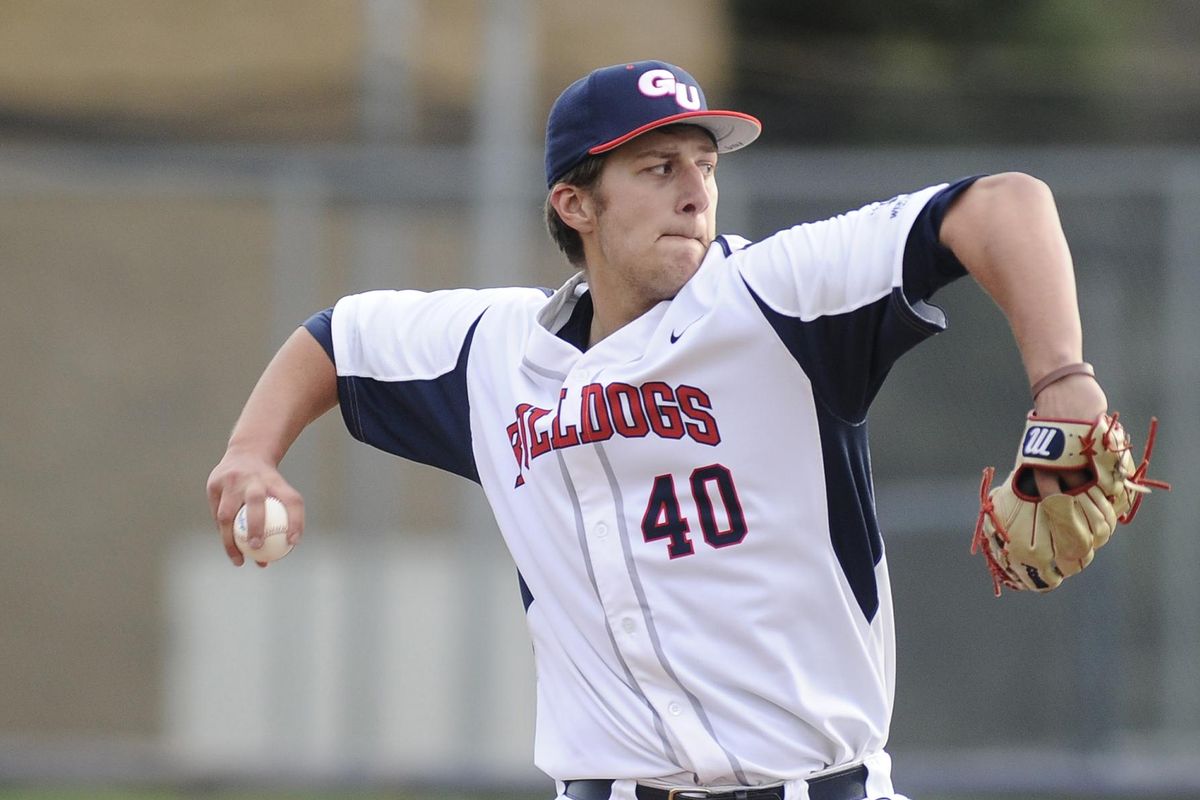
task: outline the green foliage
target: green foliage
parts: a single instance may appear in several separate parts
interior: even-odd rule
[[[735,102],[764,119],[769,140],[775,143],[946,145],[1195,143],[1195,116],[1200,113],[1200,83],[1195,80],[1200,61],[1193,41],[1200,30],[1200,6],[1151,0],[1099,3],[1092,0],[915,0],[889,3],[867,0],[731,0],[730,18],[734,28]]]
[[[782,36],[808,37],[873,35],[882,38],[917,39],[967,45],[1000,41],[1052,44],[1060,46],[1101,45],[1129,35],[1131,25],[1152,14],[1155,4],[1149,0],[1104,4],[1102,14],[1093,0],[926,0],[886,3],[868,0],[733,0],[731,14],[740,33],[752,35],[769,31]]]

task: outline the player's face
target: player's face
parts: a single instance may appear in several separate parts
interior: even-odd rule
[[[644,310],[662,300],[671,299],[696,272],[714,235],[718,194],[716,181],[717,151],[709,134],[693,126],[683,126],[667,131],[651,131],[614,150],[607,159],[593,197],[596,207],[595,247],[588,254],[589,282],[595,287],[598,282]]]

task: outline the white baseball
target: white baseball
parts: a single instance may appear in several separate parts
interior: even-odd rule
[[[235,518],[233,527],[235,544],[246,557],[259,562],[270,562],[280,559],[289,553],[293,547],[286,539],[288,516],[283,503],[275,497],[266,497],[265,509],[264,541],[260,548],[251,548],[248,541],[247,520],[247,510],[245,504],[240,508]]]

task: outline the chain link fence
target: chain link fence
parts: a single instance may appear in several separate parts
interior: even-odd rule
[[[135,781],[260,779],[539,788],[546,783],[531,767],[532,677],[515,578],[474,486],[369,453],[326,418],[304,436],[284,465],[311,508],[307,546],[264,574],[229,570],[205,525],[202,482],[259,370],[294,325],[343,294],[372,288],[561,283],[568,273],[540,228],[541,188],[537,152],[486,153],[507,160],[502,178],[482,179],[481,153],[453,148],[335,148],[7,145],[0,152],[0,258],[5,264],[6,375],[4,507],[12,509],[6,540],[32,539],[0,569],[21,623],[4,628],[8,664],[0,704],[9,710],[0,774],[11,779],[118,774]],[[898,783],[916,797],[925,792],[1200,792],[1200,596],[1197,492],[1184,454],[1200,450],[1195,388],[1200,385],[1200,152],[1161,150],[783,150],[763,146],[722,160],[720,227],[752,237],[962,175],[1017,169],[1042,177],[1055,192],[1077,267],[1086,351],[1139,447],[1152,414],[1162,419],[1153,473],[1176,484],[1174,494],[1152,497],[1085,573],[1048,597],[993,596],[983,561],[968,555],[980,469],[1009,462],[1029,401],[1017,351],[996,307],[967,279],[938,294],[951,328],[902,360],[872,413],[874,470],[897,607],[900,673],[892,741]],[[21,675],[45,676],[31,692]]]

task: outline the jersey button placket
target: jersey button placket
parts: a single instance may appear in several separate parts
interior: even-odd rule
[[[614,456],[605,443],[568,448],[562,452],[563,463],[575,490],[599,600],[621,658],[659,717],[672,730],[672,737],[683,749],[682,757],[687,764],[722,762],[726,757],[696,715],[689,712],[691,706],[679,698],[680,687],[664,666],[647,626],[646,613],[634,584],[636,579],[627,560],[624,537],[631,534],[621,530],[621,506],[601,457],[601,450]],[[581,384],[598,378],[594,375],[584,380],[574,373],[569,379],[568,402],[571,410],[563,418],[570,424],[579,425]],[[631,498],[625,497],[626,511]],[[619,472],[619,464],[611,468]],[[626,519],[624,525],[635,524]]]
[[[603,442],[596,445],[580,445],[560,452],[577,499],[584,542],[591,562],[598,598],[612,636],[612,643],[640,689],[681,749],[680,756],[689,769],[701,764],[727,764],[727,757],[688,702],[680,697],[681,687],[658,651],[635,583],[637,579],[627,558],[625,537],[641,540],[634,527],[626,531],[621,526],[636,526],[637,519],[621,518],[621,510],[630,511],[629,504],[639,502],[628,496],[618,496],[610,481],[601,453],[610,458],[619,457],[617,444]],[[582,385],[601,378],[597,375],[581,376],[578,370],[568,377],[568,393],[564,405],[563,422],[580,426]],[[621,466],[618,462],[609,467],[619,474]]]
[[[612,631],[617,634],[639,631],[640,604],[632,585],[618,528],[616,499],[595,446],[585,444],[561,450],[562,462],[577,498],[584,536],[602,610]],[[568,377],[561,424],[581,429],[581,387],[592,379],[577,369]],[[642,671],[641,665],[654,654],[646,651],[645,637],[632,637],[618,635],[618,646],[636,675]]]

